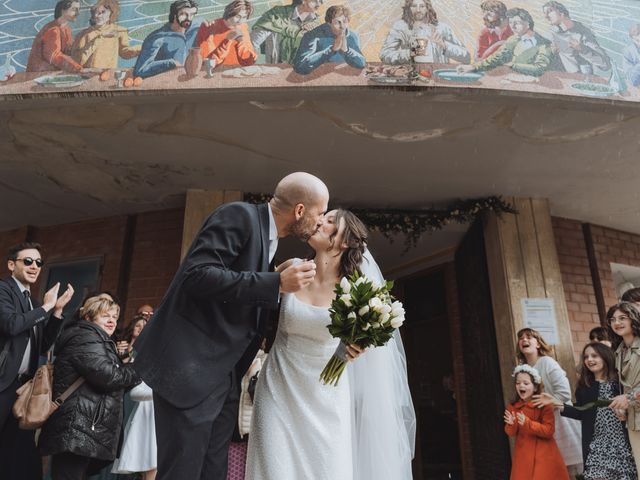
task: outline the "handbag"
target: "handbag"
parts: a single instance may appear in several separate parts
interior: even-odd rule
[[[68,397],[84,383],[85,379],[81,376],[71,385],[56,399],[52,401],[53,389],[53,365],[49,356],[48,362],[37,369],[33,378],[20,387],[16,392],[17,398],[12,408],[12,412],[18,420],[19,428],[25,430],[34,430],[40,428],[46,421],[64,402]]]

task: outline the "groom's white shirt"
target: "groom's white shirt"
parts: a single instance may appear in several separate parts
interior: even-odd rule
[[[276,252],[278,244],[278,235],[277,228],[273,214],[272,209],[269,203],[267,203],[268,207],[269,217],[269,265],[272,262]]]

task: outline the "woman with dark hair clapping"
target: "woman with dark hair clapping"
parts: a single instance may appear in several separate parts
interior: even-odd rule
[[[139,383],[140,379],[131,366],[123,364],[117,356],[115,344],[110,338],[116,327],[120,307],[110,299],[103,297],[92,297],[86,301],[80,311],[80,320],[66,328],[58,339],[53,391],[55,399],[81,376],[85,382],[71,395],[49,419],[44,426],[39,441],[40,450],[43,455],[52,455],[52,480],[83,479],[115,459],[122,423],[124,390]]]

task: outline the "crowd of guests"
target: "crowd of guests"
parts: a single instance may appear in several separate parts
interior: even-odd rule
[[[123,330],[117,327],[122,325],[120,303],[115,295],[107,291],[87,293],[78,309],[68,319],[64,318],[63,311],[75,293],[70,284],[62,292],[58,283],[45,293],[42,305],[30,295],[31,289],[38,280],[44,263],[41,246],[36,243],[21,243],[11,248],[6,258],[11,277],[0,280],[0,480],[84,480],[90,476],[95,480],[141,478],[145,480],[155,480],[157,464],[157,451],[152,390],[140,379],[133,367],[135,342],[155,311],[151,305],[141,305]],[[31,379],[49,350],[54,354],[54,376],[52,398],[56,398],[79,379],[83,379],[80,387],[69,396],[50,417],[38,433],[20,429],[11,409],[16,399],[16,390]],[[261,350],[243,379],[237,435],[229,456],[235,456],[243,478],[246,453],[246,436],[249,430],[255,385],[265,356]]]
[[[573,405],[569,380],[565,372],[552,357],[552,350],[539,332],[529,328],[520,329],[516,346],[519,362],[513,373],[515,388],[513,401],[504,412],[505,433],[516,438],[513,452],[511,480],[569,479],[581,474],[585,480],[636,480],[638,476],[636,465],[640,465],[640,288],[634,288],[624,293],[620,302],[607,311],[607,327],[596,327],[590,333],[590,342],[583,348]]]
[[[133,397],[140,380],[132,365],[131,347],[152,312],[150,306],[143,306],[117,346],[114,340],[120,314],[120,307],[116,298],[108,292],[97,292],[86,296],[79,309],[67,320],[62,313],[75,292],[70,284],[59,297],[60,284],[56,284],[45,293],[42,305],[31,295],[31,289],[37,281],[44,264],[41,245],[35,243],[23,243],[9,249],[7,263],[11,276],[0,281],[0,336],[2,343],[0,354],[0,479],[40,480],[49,468],[43,469],[41,458],[46,458],[53,479],[83,479],[110,464],[118,455],[124,416],[124,393],[134,387],[132,398],[141,402],[147,399]],[[44,355],[53,348],[54,357],[54,376],[52,398],[57,398],[74,383],[82,378],[80,387],[61,404],[40,430],[36,447],[34,430],[20,430],[11,412],[18,388],[33,377]],[[140,457],[140,441],[131,446]],[[144,430],[154,425],[147,416]],[[155,438],[150,438],[150,443],[155,447]]]
[[[147,78],[184,66],[191,49],[198,49],[200,56],[211,66],[249,66],[257,62],[259,51],[267,64],[290,64],[298,74],[308,74],[325,63],[345,63],[359,69],[367,66],[358,35],[350,26],[351,10],[345,5],[334,5],[326,9],[323,23],[320,11],[323,0],[295,0],[290,4],[270,8],[249,26],[253,10],[251,0],[234,0],[226,5],[221,18],[195,22],[198,12],[196,0],[177,0],[170,5],[167,23],[147,36],[141,45],[130,45],[127,29],[116,24],[120,10],[118,0],[99,0],[91,8],[90,26],[79,33],[74,39],[69,25],[77,20],[80,7],[79,0],[60,0],[55,6],[54,19],[40,30],[33,42],[26,71],[62,70],[72,72],[96,68],[117,68],[119,58],[138,58],[133,71],[135,77]],[[479,33],[473,63],[469,51],[450,26],[439,19],[431,0],[405,0],[400,19],[393,24],[380,50],[380,60],[387,64],[408,64],[414,58],[426,63],[458,63],[460,72],[486,71],[504,65],[517,73],[537,77],[550,70],[580,73],[609,78],[615,66],[591,29],[573,18],[565,5],[555,0],[543,4],[542,12],[550,27],[550,33],[547,37],[537,33],[532,14],[524,8],[508,8],[501,0],[486,0],[480,3],[484,27]],[[622,52],[626,78],[635,86],[640,85],[640,24],[634,24],[629,31],[629,42]]]

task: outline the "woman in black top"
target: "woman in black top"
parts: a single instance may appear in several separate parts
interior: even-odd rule
[[[610,480],[637,480],[636,469],[625,426],[612,410],[607,407],[590,408],[586,410],[579,410],[573,406],[562,403],[548,394],[542,394],[540,397],[543,404],[552,404],[561,410],[561,415],[580,420],[582,427],[582,442],[585,480],[605,479]],[[580,407],[600,399],[611,399],[620,394],[621,390],[615,367],[615,355],[612,349],[604,344],[594,342],[586,345],[583,350],[583,363],[580,369],[580,376],[576,390],[576,406]]]

